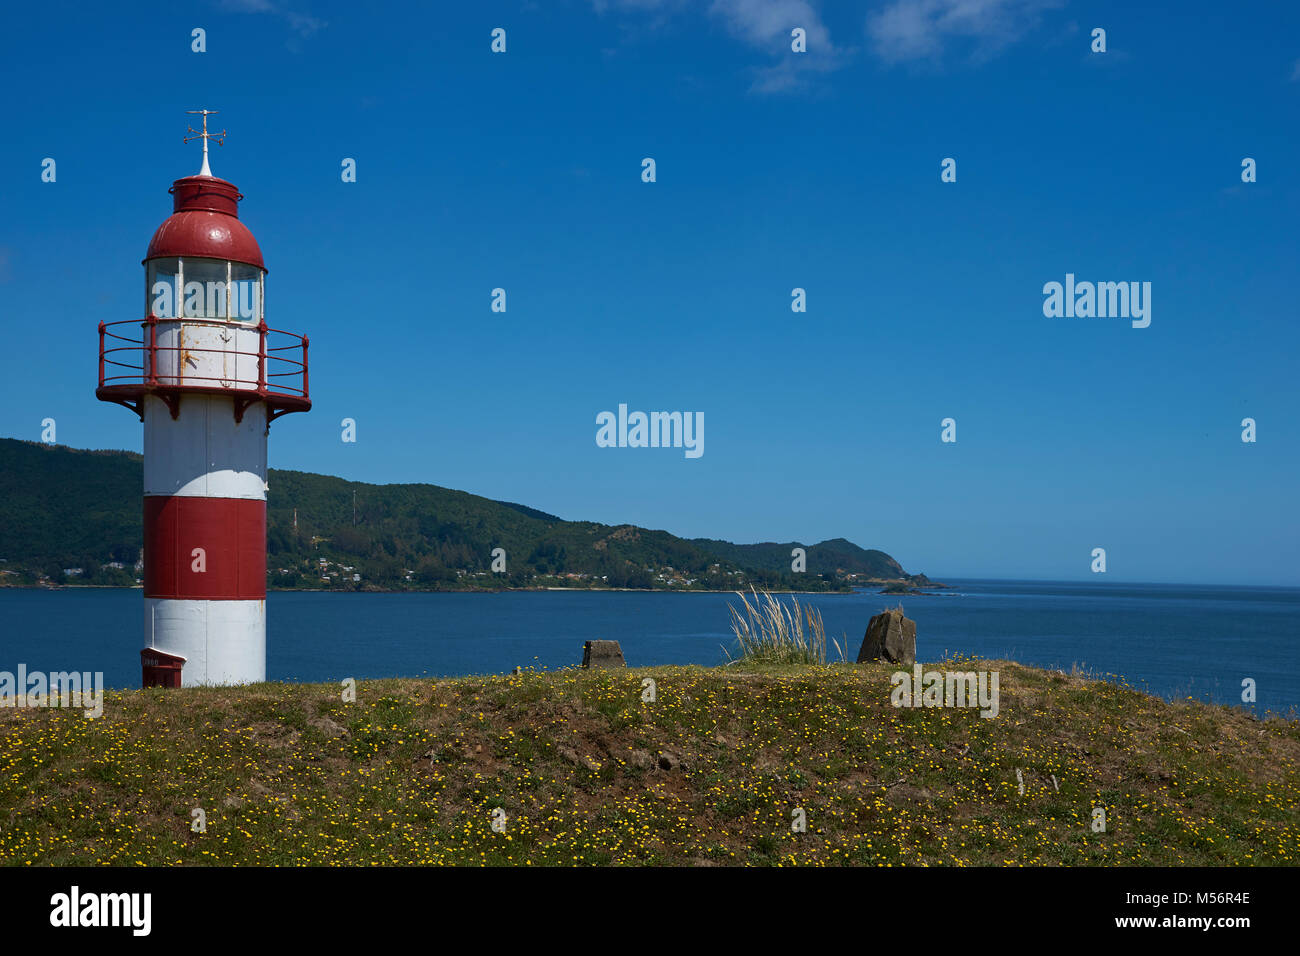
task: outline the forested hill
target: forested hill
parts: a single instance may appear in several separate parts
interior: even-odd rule
[[[798,542],[778,543],[740,544],[701,538],[691,539],[691,543],[727,561],[740,565],[773,571],[788,570],[791,566],[793,548],[804,547],[806,552],[807,571],[814,574],[829,573],[855,574],[877,580],[905,580],[922,579],[923,575],[910,576],[894,558],[882,551],[864,549],[843,538],[832,539],[813,546],[802,546]]]
[[[438,588],[547,586],[718,589],[758,587],[829,591],[875,580],[924,583],[924,577],[908,575],[887,553],[864,550],[841,538],[806,547],[806,573],[791,572],[791,552],[799,543],[742,545],[706,539],[686,540],[664,531],[565,520],[532,508],[426,484],[373,485],[305,472],[271,470],[268,477],[268,585],[272,587],[367,588]],[[0,581],[7,584],[54,583],[133,584],[141,547],[142,456],[131,452],[82,450],[0,438]],[[504,550],[505,572],[493,567],[495,549]]]

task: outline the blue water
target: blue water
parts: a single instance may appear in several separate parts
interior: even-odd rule
[[[1239,704],[1243,677],[1256,680],[1258,709],[1284,712],[1300,707],[1300,589],[950,580],[952,589],[937,596],[904,596],[906,614],[917,621],[919,660],[938,660],[948,651],[1068,670],[1076,663],[1101,676],[1118,674],[1148,693]],[[268,597],[268,679],[314,681],[393,676],[441,676],[508,672],[518,665],[550,669],[579,663],[585,639],[618,639],[630,665],[721,663],[732,643],[727,606],[739,600],[730,594],[543,592],[396,594],[272,592]],[[140,590],[0,590],[0,669],[103,671],[108,687],[138,687],[143,604]],[[854,658],[869,616],[899,600],[866,590],[849,595],[802,595],[822,611],[828,637],[846,635]]]

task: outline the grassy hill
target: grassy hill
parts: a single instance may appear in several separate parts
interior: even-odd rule
[[[1300,724],[1191,701],[1165,702],[1123,686],[1001,662],[962,660],[936,665],[943,669],[999,670],[1001,709],[991,720],[965,709],[894,709],[887,664],[528,672],[515,676],[360,682],[355,703],[342,703],[338,685],[265,684],[239,688],[110,693],[101,719],[65,710],[0,709],[0,864],[118,864],[501,864],[1222,865],[1295,864],[1300,857]],[[206,813],[206,833],[190,830],[195,808]],[[806,813],[807,832],[791,832],[794,810]],[[1093,810],[1106,810],[1106,832],[1093,832]],[[655,702],[641,700],[646,677],[656,682]],[[495,809],[504,811],[505,833],[491,829]]]
[[[539,510],[427,484],[375,485],[315,474],[272,469],[268,476],[268,586],[344,589],[563,586],[733,590],[748,587],[809,590],[843,589],[858,579],[913,580],[888,554],[862,549],[842,539],[808,546],[808,573],[791,573],[791,544],[737,545],[722,541],[686,540],[664,531],[564,520]],[[64,569],[81,568],[78,583],[133,585],[141,546],[142,456],[126,452],[95,452],[0,438],[0,559],[5,583],[68,582]],[[496,547],[506,552],[506,574],[495,573],[490,565]]]

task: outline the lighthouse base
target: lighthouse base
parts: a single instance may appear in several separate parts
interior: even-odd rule
[[[145,598],[145,639],[147,646],[167,654],[184,658],[181,686],[228,685],[265,682],[265,600],[221,600],[217,601]]]

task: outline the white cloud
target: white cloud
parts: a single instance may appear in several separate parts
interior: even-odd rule
[[[307,37],[326,26],[325,21],[313,16],[292,10],[273,0],[222,0],[221,6],[224,10],[241,13],[266,14],[283,18],[298,37]]]
[[[791,29],[802,27],[806,32],[809,50],[827,52],[832,50],[829,34],[816,10],[805,0],[714,0],[710,12],[723,19],[731,33],[751,45],[779,53],[790,52]]]
[[[1291,81],[1300,81],[1300,58],[1295,63],[1290,77]]]
[[[810,0],[711,0],[707,5],[708,14],[723,25],[729,34],[746,45],[776,58],[770,65],[756,67],[751,70],[754,77],[751,90],[764,93],[787,92],[804,87],[810,74],[829,72],[843,65],[844,53],[835,47],[817,9]],[[649,15],[653,26],[661,26],[671,17],[686,10],[702,8],[705,4],[688,0],[592,0],[592,7],[601,15],[611,10]],[[791,51],[792,30],[799,26],[805,30],[807,53],[796,54]]]
[[[1061,7],[1065,0],[895,0],[867,19],[867,31],[877,55],[890,62],[940,58],[953,40],[970,41],[975,59],[987,58],[1020,38],[1035,27],[1044,11]]]

